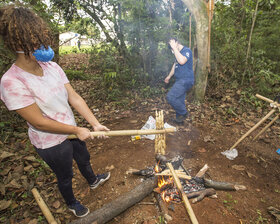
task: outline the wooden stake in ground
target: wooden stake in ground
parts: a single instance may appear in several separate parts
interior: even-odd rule
[[[188,213],[192,223],[194,224],[198,224],[198,221],[193,211],[190,203],[186,194],[183,190],[183,188],[179,179],[176,174],[174,169],[171,163],[167,163],[166,165],[167,165],[171,172],[174,179],[176,185],[178,189],[181,194],[185,207]]]
[[[37,189],[35,188],[34,187],[31,191],[42,212],[47,220],[49,224],[57,224],[57,223],[49,209],[40,195]]]
[[[155,140],[155,154],[160,154],[165,155],[166,143],[166,137],[165,133],[161,134],[156,135]],[[160,112],[156,111],[156,128],[157,130],[161,130],[164,129],[164,117],[162,109]]]

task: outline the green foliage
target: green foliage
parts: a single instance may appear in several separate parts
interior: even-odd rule
[[[257,14],[256,21],[253,32],[247,65],[245,64],[248,45],[250,31],[252,26],[252,15],[255,10],[256,5],[256,1],[244,1],[232,0],[230,4],[225,4],[222,2],[216,2],[215,13],[212,28],[212,52],[211,52],[215,69],[214,73],[209,77],[215,80],[220,78],[222,73],[223,82],[229,82],[232,88],[234,84],[239,83],[238,87],[246,87],[250,86],[253,90],[254,94],[258,93],[272,98],[279,92],[280,88],[279,76],[280,72],[280,52],[276,46],[280,45],[279,39],[280,31],[278,27],[280,20],[280,13],[279,2],[273,1],[260,1]],[[213,85],[219,83],[210,81]],[[243,83],[243,86],[239,85]]]
[[[260,210],[257,210],[258,217],[257,218],[255,222],[255,224],[261,224],[268,223],[268,219],[263,217],[263,216]]]
[[[69,80],[87,80],[91,79],[91,76],[90,75],[85,73],[84,71],[80,70],[64,70],[64,71],[66,74]]]
[[[228,193],[227,192],[227,197],[223,202],[224,206],[229,210],[231,210],[235,204],[239,203],[238,202],[237,200],[233,200],[232,195]]]

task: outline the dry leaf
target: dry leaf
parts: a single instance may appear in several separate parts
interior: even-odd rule
[[[52,205],[55,209],[58,209],[60,206],[61,205],[59,200],[55,201]]]
[[[11,204],[12,201],[11,200],[7,201],[5,200],[1,200],[0,203],[0,211],[7,209]]]
[[[198,152],[203,153],[207,152],[206,151],[206,149],[204,148],[202,148],[198,150]]]
[[[5,186],[6,188],[11,187],[9,188],[14,188],[18,189],[21,188],[21,185],[18,183],[17,182],[14,178],[10,183]]]
[[[243,165],[233,165],[232,168],[240,171],[243,171],[247,168]]]
[[[15,154],[9,152],[3,151],[1,155],[0,156],[0,161],[1,161],[6,158],[14,156]]]

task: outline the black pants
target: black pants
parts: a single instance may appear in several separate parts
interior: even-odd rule
[[[38,149],[35,147],[36,150],[41,157],[50,167],[56,175],[58,182],[58,186],[61,193],[67,205],[72,204],[76,200],[73,193],[72,184],[73,172],[72,168],[73,162],[73,157],[76,162],[81,173],[85,178],[90,185],[96,181],[96,176],[94,173],[90,164],[90,156],[86,146],[85,142],[78,139],[74,139],[72,140],[66,140],[60,144],[46,149]]]

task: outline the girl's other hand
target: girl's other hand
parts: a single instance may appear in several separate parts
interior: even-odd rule
[[[79,139],[83,141],[90,137],[91,137],[90,132],[90,130],[86,128],[79,127],[77,132],[76,134]]]

